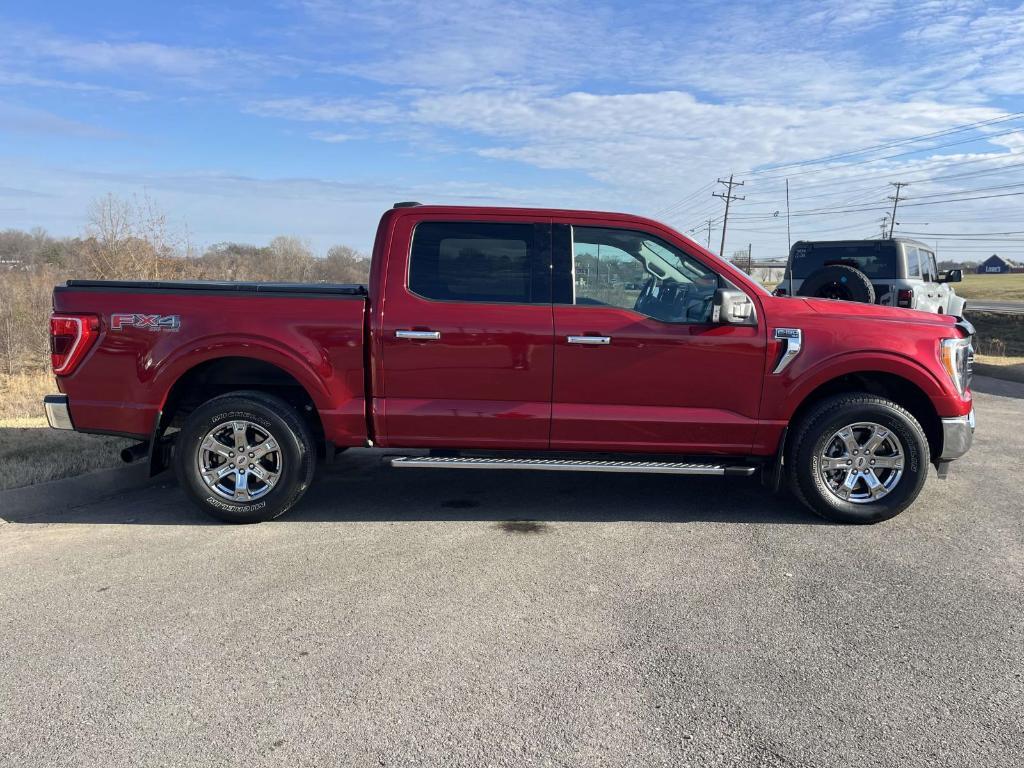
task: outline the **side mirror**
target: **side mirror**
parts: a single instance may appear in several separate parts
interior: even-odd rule
[[[955,283],[962,282],[963,276],[963,269],[952,269],[947,271],[943,271],[939,273],[938,283]]]
[[[756,325],[756,320],[753,303],[747,295],[738,289],[719,288],[715,292],[712,317],[713,323],[740,325]]]

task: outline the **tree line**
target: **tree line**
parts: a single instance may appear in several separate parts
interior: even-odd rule
[[[199,253],[184,234],[169,227],[166,215],[147,197],[124,200],[109,195],[93,203],[84,232],[78,237],[54,238],[41,229],[0,231],[0,372],[9,374],[46,367],[49,360],[48,318],[52,308],[52,287],[68,279],[171,280],[195,279],[210,280],[355,283],[368,281],[370,258],[346,245],[333,246],[324,257],[316,256],[306,242],[296,237],[278,236],[263,246],[230,242],[214,244]]]

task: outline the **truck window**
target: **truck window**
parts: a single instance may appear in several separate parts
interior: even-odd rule
[[[934,254],[923,249],[918,249],[921,264],[922,276],[928,282],[935,282],[937,279],[937,269]]]
[[[664,322],[702,323],[710,321],[718,278],[716,274],[678,249],[647,233],[609,228],[572,227],[574,303],[578,305],[611,306],[635,311]]]
[[[534,296],[533,266],[535,262],[534,226],[530,224],[485,223],[477,222],[421,222],[414,231],[410,258],[409,287],[412,292],[426,298],[444,301],[529,303],[548,299]]]
[[[920,278],[922,275],[920,254],[917,248],[913,246],[905,245],[904,247],[907,263],[907,278]]]
[[[813,243],[798,243],[793,246],[791,263],[794,279],[805,279],[812,273],[826,266],[838,264],[854,267],[870,278],[896,278],[897,247],[891,243],[869,243],[815,242]]]

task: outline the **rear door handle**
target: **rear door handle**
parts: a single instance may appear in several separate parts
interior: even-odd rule
[[[569,344],[595,345],[609,345],[611,342],[611,337],[607,336],[575,336],[571,335],[566,337]]]
[[[441,336],[440,332],[436,331],[399,330],[395,330],[395,337],[401,339],[407,339],[423,341],[430,341],[439,340]]]

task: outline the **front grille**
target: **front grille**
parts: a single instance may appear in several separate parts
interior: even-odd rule
[[[965,391],[970,388],[973,376],[974,356],[974,351],[973,346],[970,342],[964,349],[961,359],[961,374]]]

